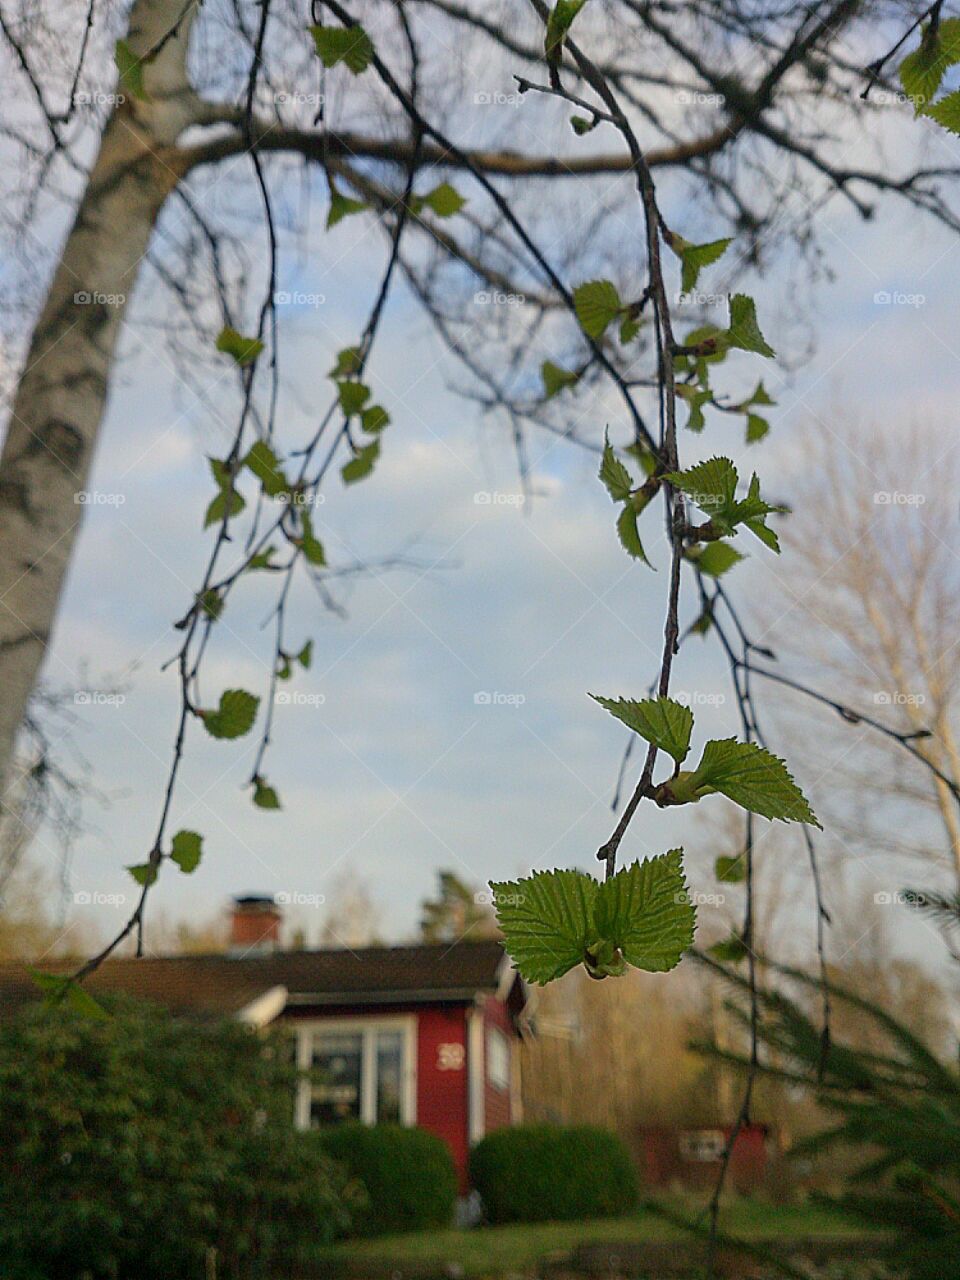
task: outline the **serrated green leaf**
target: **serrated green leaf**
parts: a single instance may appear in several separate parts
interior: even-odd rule
[[[545,984],[561,976],[583,961],[587,946],[596,941],[593,929],[593,905],[599,885],[594,878],[571,869],[536,873],[515,882],[491,882],[497,918],[504,935],[506,949],[524,978],[529,982]]]
[[[361,413],[371,394],[370,388],[365,383],[354,381],[339,381],[337,385],[340,406],[344,414],[349,417]]]
[[[255,781],[253,800],[256,807],[271,810],[279,810],[281,806],[277,791],[262,779],[258,777]]]
[[[390,422],[390,417],[386,410],[380,405],[373,405],[361,412],[361,426],[367,433],[376,434],[383,430]]]
[[[704,406],[712,400],[713,394],[709,387],[701,388],[687,384],[679,384],[676,388],[677,395],[683,399],[689,408],[689,416],[685,424],[686,428],[698,433],[703,430],[705,423]]]
[[[718,856],[715,861],[715,872],[717,879],[725,883],[740,883],[746,880],[746,859],[742,854],[735,857],[727,856]]]
[[[573,296],[575,312],[581,327],[585,334],[596,341],[601,339],[606,330],[623,308],[619,295],[613,283],[607,280],[584,282],[575,289]]]
[[[367,211],[370,206],[366,203],[346,196],[331,184],[330,193],[330,203],[325,227],[330,230],[347,217]]]
[[[620,460],[606,437],[604,445],[600,469],[598,475],[613,501],[619,502],[628,500],[634,487],[632,478],[626,467]]]
[[[732,241],[731,237],[701,244],[695,244],[687,241],[676,235],[672,235],[668,240],[670,246],[680,259],[682,266],[681,290],[688,294],[697,284],[700,272],[705,267],[720,259]]]
[[[208,734],[219,739],[235,739],[248,733],[254,724],[260,699],[247,691],[240,689],[232,689],[222,692],[217,710],[206,710],[199,713]]]
[[[310,26],[309,30],[314,39],[316,51],[325,67],[330,68],[342,61],[355,76],[361,73],[370,65],[374,55],[373,45],[364,28],[358,24],[347,27],[330,27],[319,25]]]
[[[42,972],[31,967],[28,970],[33,982],[43,994],[43,1003],[47,1006],[53,1006],[65,1003],[75,1012],[82,1016],[102,1021],[109,1020],[110,1016],[107,1012],[82,985],[67,975]]]
[[[924,115],[934,120],[946,129],[955,134],[960,134],[960,91],[955,91],[925,109]]]
[[[289,492],[289,483],[270,444],[263,440],[256,440],[242,462],[259,480],[263,491],[267,496],[274,497]]]
[[[705,545],[695,562],[700,571],[714,577],[719,577],[745,557],[728,542],[722,541],[715,541]]]
[[[600,940],[613,945],[627,963],[648,972],[665,972],[677,966],[684,951],[692,945],[695,926],[695,910],[687,889],[682,864],[682,849],[678,848],[625,868],[599,886],[594,906],[594,925]]]
[[[629,308],[621,319],[618,336],[621,343],[625,345],[632,341],[639,332],[642,326],[642,319],[637,315],[631,314]]]
[[[946,70],[960,60],[960,19],[950,18],[940,21],[936,28],[929,24],[925,26],[919,47],[903,59],[899,69],[900,78],[905,93],[911,100],[917,115],[926,111],[939,88]]]
[[[259,338],[242,336],[237,330],[230,326],[225,326],[217,337],[215,345],[218,351],[229,356],[241,367],[245,367],[252,363],[264,349],[264,344]]]
[[[551,399],[565,387],[575,384],[579,378],[579,373],[569,371],[548,360],[541,364],[541,375],[546,399]]]
[[[730,324],[727,333],[728,346],[756,353],[772,359],[776,354],[765,340],[758,326],[755,301],[746,295],[737,294],[730,297]]]
[[[188,830],[180,830],[173,837],[170,856],[172,861],[177,864],[182,873],[191,874],[200,863],[202,855],[202,837],[199,833]]]
[[[144,85],[144,68],[148,59],[137,57],[126,40],[120,39],[115,43],[114,60],[119,72],[118,88],[137,100],[150,101]]]
[[[362,479],[371,473],[380,453],[380,439],[375,439],[372,443],[359,449],[353,458],[346,463],[341,470],[341,476],[345,484],[352,484]]]
[[[666,478],[673,486],[684,493],[712,518],[716,517],[725,521],[734,507],[738,476],[738,472],[732,461],[724,457],[715,457],[697,464],[681,472],[669,473]]]
[[[626,502],[617,520],[616,525],[619,541],[624,549],[632,558],[640,560],[652,567],[644,549],[639,533],[638,522],[638,513],[630,502]]]
[[[669,754],[679,766],[688,754],[694,719],[691,709],[668,697],[639,700],[613,699],[591,694],[592,698],[646,741]]]
[[[708,742],[690,784],[698,797],[713,793],[719,793],[746,809],[769,819],[820,825],[802,792],[791,776],[783,760],[755,743],[730,738]]]

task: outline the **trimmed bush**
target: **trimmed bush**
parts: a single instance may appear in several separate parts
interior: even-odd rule
[[[482,1200],[486,1219],[492,1223],[553,1220],[572,1220],[624,1214],[637,1206],[637,1174],[623,1143],[611,1132],[597,1127],[567,1127],[539,1125],[500,1129],[488,1135],[472,1149],[470,1163],[471,1180]]]
[[[367,1194],[368,1206],[352,1216],[350,1234],[369,1236],[447,1226],[451,1223],[457,1192],[457,1177],[449,1149],[440,1138],[422,1129],[390,1125],[370,1126],[348,1124],[320,1131],[317,1136],[325,1152],[344,1167],[361,1185]]]
[[[0,1027],[0,1270],[5,1280],[159,1280],[204,1276],[213,1262],[218,1280],[258,1280],[290,1273],[314,1258],[317,1246],[342,1231],[351,1194],[346,1177],[307,1134],[296,1132],[292,1120],[295,1072],[287,1041],[279,1035],[259,1035],[236,1022],[207,1023],[177,1018],[151,1004],[111,1000],[109,1019],[84,1018],[64,1007],[30,1009]]]

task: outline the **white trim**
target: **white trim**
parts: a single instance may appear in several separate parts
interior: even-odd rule
[[[402,1033],[401,1063],[402,1081],[400,1104],[400,1123],[408,1127],[415,1125],[417,1120],[416,1091],[417,1015],[398,1015],[383,1017],[321,1018],[297,1021],[295,1025],[297,1040],[297,1066],[304,1073],[310,1069],[312,1054],[312,1038],[315,1032],[347,1033],[360,1032],[362,1039],[361,1121],[373,1125],[376,1121],[376,1033],[382,1030]],[[297,1129],[308,1129],[310,1124],[311,1084],[304,1075],[298,1085],[295,1113],[295,1121]]]
[[[468,1125],[468,1137],[471,1144],[483,1138],[485,1132],[484,1099],[484,1017],[482,1008],[470,1008],[467,1012]]]
[[[238,1020],[260,1029],[274,1021],[286,1007],[288,992],[286,986],[278,985],[269,989],[240,1009],[235,1015]]]

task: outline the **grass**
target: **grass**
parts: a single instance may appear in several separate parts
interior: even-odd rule
[[[442,1267],[444,1263],[457,1262],[463,1276],[474,1277],[528,1270],[546,1255],[566,1252],[584,1244],[626,1244],[691,1238],[688,1234],[649,1211],[642,1211],[625,1217],[578,1222],[553,1222],[421,1232],[339,1244],[325,1251],[325,1260],[349,1263],[353,1273],[367,1264],[376,1269],[387,1267]],[[721,1214],[721,1229],[754,1241],[783,1241],[793,1238],[855,1235],[847,1221],[815,1207],[778,1207],[751,1200],[732,1201]],[[670,1211],[691,1214],[701,1209],[703,1203],[673,1199],[662,1202]]]

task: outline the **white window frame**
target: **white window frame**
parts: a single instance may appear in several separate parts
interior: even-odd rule
[[[296,1128],[303,1130],[309,1129],[313,1085],[306,1074],[312,1065],[313,1038],[317,1033],[362,1035],[360,1119],[363,1124],[376,1124],[376,1036],[379,1031],[401,1032],[401,1066],[400,1123],[408,1128],[416,1124],[416,1066],[417,1020],[415,1014],[386,1017],[356,1018],[321,1018],[298,1021],[296,1026],[297,1046],[297,1065],[302,1074],[298,1084],[295,1112]]]
[[[509,1039],[500,1027],[490,1025],[487,1029],[486,1056],[487,1070],[487,1083],[496,1091],[502,1093],[509,1093],[511,1086],[511,1045]],[[494,1068],[494,1045],[502,1055],[503,1072],[495,1077]]]

